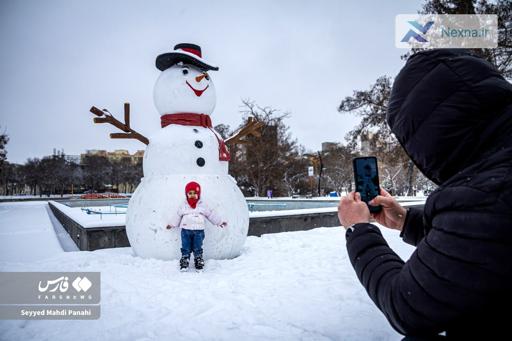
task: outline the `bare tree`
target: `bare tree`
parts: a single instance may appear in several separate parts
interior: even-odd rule
[[[351,191],[352,187],[353,177],[352,161],[356,154],[354,150],[347,146],[340,145],[335,148],[322,152],[323,156],[324,173],[323,176],[326,182],[324,186],[327,192],[333,190],[340,193],[346,190]]]
[[[2,166],[3,162],[7,159],[7,155],[6,146],[9,140],[8,136],[5,131],[4,132],[0,134],[0,167]]]
[[[29,188],[29,193],[36,196],[38,188],[39,185],[40,177],[37,171],[38,171],[40,160],[37,158],[30,159],[30,157],[23,166],[21,170],[23,174],[23,181]]]
[[[352,130],[348,133],[347,138],[349,143],[349,147],[369,152],[378,157],[382,167],[401,168],[407,168],[406,173],[398,172],[407,178],[407,188],[406,193],[412,196],[414,185],[414,163],[409,158],[391,131],[386,121],[386,117],[391,89],[391,81],[389,76],[380,76],[373,85],[367,90],[355,90],[352,96],[348,96],[343,99],[338,107],[338,111],[345,113],[350,113],[361,117],[361,122]]]
[[[288,127],[284,124],[284,119],[289,117],[290,113],[282,113],[278,110],[270,107],[262,107],[249,100],[243,100],[241,112],[244,116],[242,124],[236,130],[246,126],[251,118],[262,123],[260,136],[248,135],[242,143],[230,146],[232,157],[230,164],[230,174],[236,179],[244,194],[249,195],[263,196],[268,189],[272,189],[275,196],[291,194],[290,187],[286,183],[285,178],[289,180],[296,174],[286,173],[287,168],[299,157],[297,142],[291,138]]]
[[[106,184],[111,180],[111,176],[112,168],[110,161],[106,157],[102,156],[92,155],[86,155],[83,160],[84,181],[87,188],[91,190],[100,190],[104,189]]]
[[[309,181],[308,174],[307,170],[309,165],[309,160],[305,156],[305,149],[300,145],[297,149],[297,153],[290,153],[286,161],[286,167],[283,176],[283,184],[286,191],[286,196],[299,195],[305,195],[309,190]]]

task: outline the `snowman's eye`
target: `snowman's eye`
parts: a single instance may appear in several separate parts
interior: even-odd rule
[[[188,69],[182,69],[182,71],[183,75],[187,75],[189,73]]]
[[[209,81],[210,80],[208,74],[205,73],[205,79]]]

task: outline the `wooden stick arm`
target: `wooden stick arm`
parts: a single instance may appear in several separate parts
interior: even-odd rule
[[[103,116],[104,114],[104,112],[96,107],[94,105],[92,108],[91,106],[90,112],[91,112],[96,115],[99,116]]]
[[[91,107],[90,112],[99,117],[94,117],[94,123],[109,123],[116,127],[125,133],[114,133],[110,134],[110,138],[123,138],[136,139],[147,145],[149,141],[146,137],[132,129],[130,126],[130,107],[129,103],[124,103],[124,123],[116,119],[113,115],[109,113],[105,110],[101,110],[96,107]]]
[[[245,143],[242,138],[249,135],[252,135],[256,137],[260,137],[261,133],[260,129],[264,126],[264,123],[255,120],[250,116],[247,124],[234,134],[225,140],[225,143],[230,145],[234,144],[238,144]]]
[[[241,145],[248,144],[251,142],[244,140],[236,140],[238,141],[230,142],[229,146],[230,145],[238,144]]]
[[[131,139],[136,139],[147,145],[148,143],[149,145],[149,140],[145,137],[137,133],[112,133],[111,132],[110,137],[114,139],[118,138]]]
[[[112,116],[106,116],[104,117],[98,117],[94,118],[94,123],[109,123],[113,125],[119,129],[126,132],[130,132],[129,127],[128,129],[125,125],[118,121],[114,119],[115,120],[112,120]]]

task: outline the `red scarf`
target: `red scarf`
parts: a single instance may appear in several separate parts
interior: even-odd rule
[[[190,126],[199,126],[210,129],[214,134],[218,141],[219,145],[219,161],[230,161],[230,154],[224,141],[216,134],[212,128],[212,122],[210,116],[205,114],[187,113],[177,113],[175,114],[165,114],[161,116],[161,124],[162,128],[163,128],[171,124],[176,124]]]

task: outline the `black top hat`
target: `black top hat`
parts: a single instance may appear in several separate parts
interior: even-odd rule
[[[212,71],[216,71],[220,68],[211,65],[205,61],[202,57],[201,50],[200,46],[193,44],[186,43],[177,44],[174,48],[174,52],[166,53],[159,55],[156,60],[156,66],[159,70],[163,71],[180,62],[181,62],[193,65],[205,71],[214,70]]]

